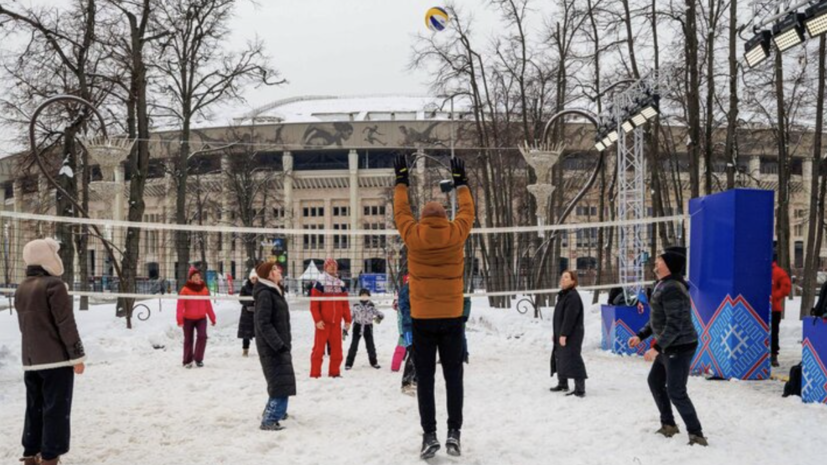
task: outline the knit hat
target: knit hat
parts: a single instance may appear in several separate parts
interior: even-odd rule
[[[64,273],[64,266],[58,252],[60,248],[60,244],[55,240],[50,238],[33,240],[25,245],[23,251],[23,257],[24,263],[28,266],[40,266],[51,275],[58,277]]]
[[[667,247],[660,256],[663,261],[672,274],[683,276],[686,274],[686,247],[672,246],[674,247]]]
[[[369,296],[371,295],[369,290],[365,288],[361,288],[359,292],[359,296],[363,296],[364,295]]]
[[[255,274],[261,279],[269,280],[270,274],[273,268],[276,264],[275,262],[271,262],[267,261],[269,262],[264,262],[259,265],[255,269]]]
[[[256,272],[256,268],[251,268],[250,272],[249,273],[248,277],[251,281],[254,278],[258,279],[258,276]]]
[[[447,218],[447,214],[442,204],[438,202],[433,201],[426,203],[422,210],[421,218],[433,217],[442,218]]]
[[[193,266],[191,266],[188,272],[187,279],[190,280],[192,279],[193,275],[197,274],[201,275],[201,271],[197,268]],[[203,275],[202,278],[203,280]]]

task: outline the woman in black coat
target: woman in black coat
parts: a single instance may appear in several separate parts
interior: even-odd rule
[[[254,316],[255,306],[254,301],[248,300],[241,300],[241,310],[238,327],[238,338],[243,340],[243,356],[247,357],[249,354],[250,341],[255,337],[255,323]],[[253,268],[249,274],[249,278],[243,285],[239,293],[240,297],[252,297],[253,293],[253,289],[258,280],[258,276]]]
[[[290,315],[288,305],[283,293],[281,268],[269,261],[260,265],[256,269],[259,279],[253,290],[255,302],[255,320],[256,344],[263,371],[267,384],[269,399],[262,418],[261,429],[274,431],[284,429],[280,422],[287,418],[288,397],[296,395],[296,379],[292,363]]]
[[[577,284],[577,275],[573,272],[568,270],[563,272],[560,282],[561,291],[558,296],[553,319],[553,335],[554,345],[551,358],[551,375],[558,374],[558,385],[549,389],[553,392],[568,391],[568,379],[574,379],[575,387],[574,391],[568,394],[580,397],[585,397],[585,380],[587,376],[584,362],[581,353],[584,336],[584,313],[582,300],[576,288]]]

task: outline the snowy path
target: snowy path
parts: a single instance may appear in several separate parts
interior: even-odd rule
[[[64,459],[65,464],[269,463],[298,464],[418,464],[420,433],[416,399],[399,394],[400,373],[390,373],[389,362],[397,338],[394,310],[385,309],[387,321],[375,329],[382,370],[370,369],[363,345],[354,368],[340,379],[308,379],[311,326],[308,311],[294,310],[292,320],[299,396],[291,398],[286,431],[261,433],[257,428],[267,394],[257,357],[241,358],[240,341],[236,337],[237,307],[224,303],[218,310],[219,325],[211,330],[204,369],[183,370],[180,366],[181,332],[174,326],[172,302],[129,334],[111,316],[111,307],[99,307],[79,314],[79,326],[90,356],[87,373],[76,379],[72,450]],[[711,444],[707,449],[687,447],[685,433],[668,441],[653,434],[659,421],[645,381],[649,366],[642,359],[620,358],[599,352],[599,320],[596,308],[587,313],[586,361],[590,376],[587,399],[578,399],[548,392],[549,321],[540,322],[512,311],[485,309],[485,301],[476,301],[468,333],[471,359],[466,371],[465,421],[462,458],[449,458],[443,451],[429,463],[506,464],[649,464],[662,463],[815,464],[827,457],[827,442],[812,435],[827,426],[827,406],[803,405],[798,398],[781,399],[781,382],[722,382],[691,378],[689,389]],[[25,401],[19,359],[19,336],[15,316],[0,312],[0,462],[13,463],[20,452],[19,444]],[[782,360],[791,363],[800,357],[798,321],[784,320]],[[446,433],[443,384],[437,381],[437,405],[440,441]],[[166,345],[166,350],[153,350],[152,343]]]

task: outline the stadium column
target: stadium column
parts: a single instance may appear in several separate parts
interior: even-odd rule
[[[749,164],[748,168],[750,180],[748,181],[750,185],[758,187],[758,180],[760,180],[761,173],[760,170],[761,162],[759,156],[751,156],[749,160]]]
[[[230,200],[231,196],[229,180],[225,175],[224,180],[221,184],[221,195],[220,195],[222,223],[229,226],[232,225],[230,212],[231,210]],[[231,243],[232,233],[224,233],[220,235],[221,245],[221,255],[220,259],[223,264],[223,271],[225,275],[231,272]],[[221,156],[221,168],[223,173],[227,173],[231,170],[230,163],[230,159],[228,153]]]
[[[349,176],[350,198],[349,207],[350,217],[349,230],[358,230],[359,212],[360,214],[358,195],[359,182],[358,159],[358,154],[356,150],[350,150],[349,155]],[[361,242],[354,236],[349,236],[348,238],[351,263],[351,276],[357,276],[361,270],[362,265],[358,259],[360,255],[358,249]]]
[[[811,188],[810,184],[812,180],[813,170],[813,158],[804,158],[802,162],[802,173],[803,189],[805,194],[804,197],[807,202],[807,207],[809,207],[809,203]]]
[[[284,228],[291,229],[295,228],[293,212],[294,210],[293,203],[293,165],[294,159],[291,151],[285,151],[282,158],[283,170],[283,190]],[[296,260],[297,253],[291,253],[297,250],[299,243],[292,243],[297,240],[295,236],[289,235],[287,243],[288,255],[288,260],[286,274],[291,275],[294,269],[290,262],[290,259]],[[299,275],[303,270],[299,269]]]
[[[418,160],[414,174],[415,174],[418,180],[418,193],[420,199],[425,199],[426,197],[425,175],[426,169],[426,164],[427,160],[424,158],[419,158],[420,155],[425,155],[425,153],[422,149],[418,149],[416,155]],[[416,209],[416,203],[417,202],[413,201],[414,209]]]

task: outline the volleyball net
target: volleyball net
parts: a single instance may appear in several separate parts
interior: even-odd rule
[[[345,207],[331,215],[308,212],[300,228],[272,227],[251,227],[223,224],[217,217],[199,224],[169,224],[152,215],[146,218],[155,221],[137,222],[74,218],[3,211],[0,215],[2,257],[0,261],[0,292],[9,297],[27,274],[22,249],[31,240],[52,236],[61,243],[65,272],[63,276],[73,295],[89,297],[103,302],[117,298],[144,299],[176,299],[191,266],[199,270],[215,300],[238,300],[238,292],[255,264],[272,260],[282,267],[287,295],[294,301],[308,300],[312,286],[321,276],[326,258],[336,259],[339,274],[354,300],[361,289],[368,289],[375,299],[393,300],[408,270],[407,251],[393,225],[391,212],[373,208],[354,221]],[[682,215],[623,222],[616,221],[577,223],[554,226],[533,226],[474,229],[465,247],[465,294],[489,298],[494,306],[510,307],[514,299],[555,294],[562,270],[573,270],[582,290],[606,290],[623,286],[646,284],[650,281],[630,282],[618,268],[619,256],[626,254],[626,262],[642,265],[649,280],[654,257],[663,247],[679,243],[686,233]],[[637,237],[638,251],[622,249],[621,234]]]

